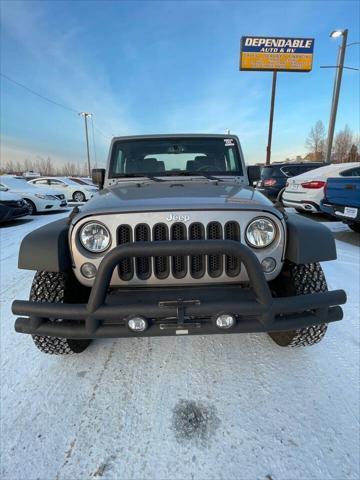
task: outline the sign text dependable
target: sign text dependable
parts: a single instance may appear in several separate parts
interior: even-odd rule
[[[265,37],[250,37],[246,36],[241,38],[240,66],[240,70],[279,71],[307,72],[311,71],[312,67],[314,43],[314,39],[308,38]]]

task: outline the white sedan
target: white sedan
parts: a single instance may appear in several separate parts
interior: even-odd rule
[[[94,196],[97,192],[98,188],[94,186],[92,187],[88,185],[81,185],[75,182],[69,177],[41,177],[27,182],[37,187],[42,187],[46,186],[51,187],[58,189],[63,192],[67,200],[68,201],[83,202],[88,200]]]
[[[324,196],[324,190],[326,186],[327,179],[335,177],[346,176],[349,171],[355,168],[360,168],[360,162],[353,162],[351,163],[332,164],[318,168],[288,179],[285,190],[282,196],[282,201],[285,207],[294,207],[296,210],[316,213],[320,211],[320,203]]]
[[[8,175],[0,176],[0,185],[4,186],[11,192],[17,193],[25,200],[29,207],[29,213],[33,215],[39,212],[43,212],[51,210],[59,210],[67,206],[67,203],[64,195],[59,191],[48,188],[41,190],[28,183],[24,177]]]

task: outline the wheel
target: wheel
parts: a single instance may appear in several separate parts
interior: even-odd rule
[[[360,233],[360,223],[352,223],[347,225],[350,227],[354,232]]]
[[[61,303],[63,302],[74,303],[77,301],[87,301],[88,294],[88,290],[78,284],[75,285],[75,280],[70,274],[41,271],[36,273],[32,285],[30,295],[30,301],[41,302]],[[78,340],[54,337],[33,335],[32,337],[36,346],[41,352],[49,354],[63,355],[79,353],[83,352],[92,341],[89,339],[82,339]],[[53,320],[57,322],[62,320]],[[76,293],[76,301],[74,297]]]
[[[327,283],[322,269],[319,263],[303,264],[298,265],[289,262],[284,265],[282,273],[274,280],[270,283],[270,287],[274,295],[280,297],[307,294],[318,292],[327,292]],[[280,346],[306,346],[315,344],[319,342],[324,338],[327,328],[327,324],[320,324],[320,325],[308,327],[290,331],[278,332],[269,332],[270,337]]]
[[[37,212],[36,205],[32,201],[28,199],[24,199],[27,204],[29,208],[29,215],[35,215]]]
[[[73,193],[73,200],[76,202],[85,202],[86,198],[84,194],[80,191],[77,191]]]

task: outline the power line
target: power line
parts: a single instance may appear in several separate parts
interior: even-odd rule
[[[47,97],[37,92],[7,75],[0,72],[0,75],[9,81],[22,88],[34,95],[48,102],[67,110],[77,114],[78,116],[79,112],[73,108],[58,102]],[[106,134],[96,126],[92,122],[92,130],[94,135],[94,129],[98,131],[106,140],[111,140],[114,135],[111,136]],[[94,136],[93,134],[94,150],[95,148],[95,143]],[[96,158],[96,151],[95,156]]]
[[[95,130],[97,130],[105,139],[110,140],[116,135],[109,136],[111,135],[107,135],[100,130],[97,126],[94,126]]]
[[[9,81],[21,87],[31,93],[43,99],[44,100],[49,102],[62,108],[72,112],[78,114],[78,111],[68,106],[62,104],[47,97],[42,95],[26,86],[19,82],[0,72],[0,75],[5,78]]]

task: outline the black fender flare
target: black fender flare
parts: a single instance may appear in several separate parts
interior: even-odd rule
[[[287,242],[285,258],[290,261],[297,264],[304,264],[331,260],[335,260],[337,257],[335,240],[333,235],[329,228],[320,223],[297,214],[292,213],[288,213],[286,222],[287,226]]]
[[[18,263],[18,268],[22,269],[39,271],[60,272],[70,271],[72,266],[68,240],[69,225],[67,217],[53,222],[37,229],[25,236],[21,243],[20,247]]]

